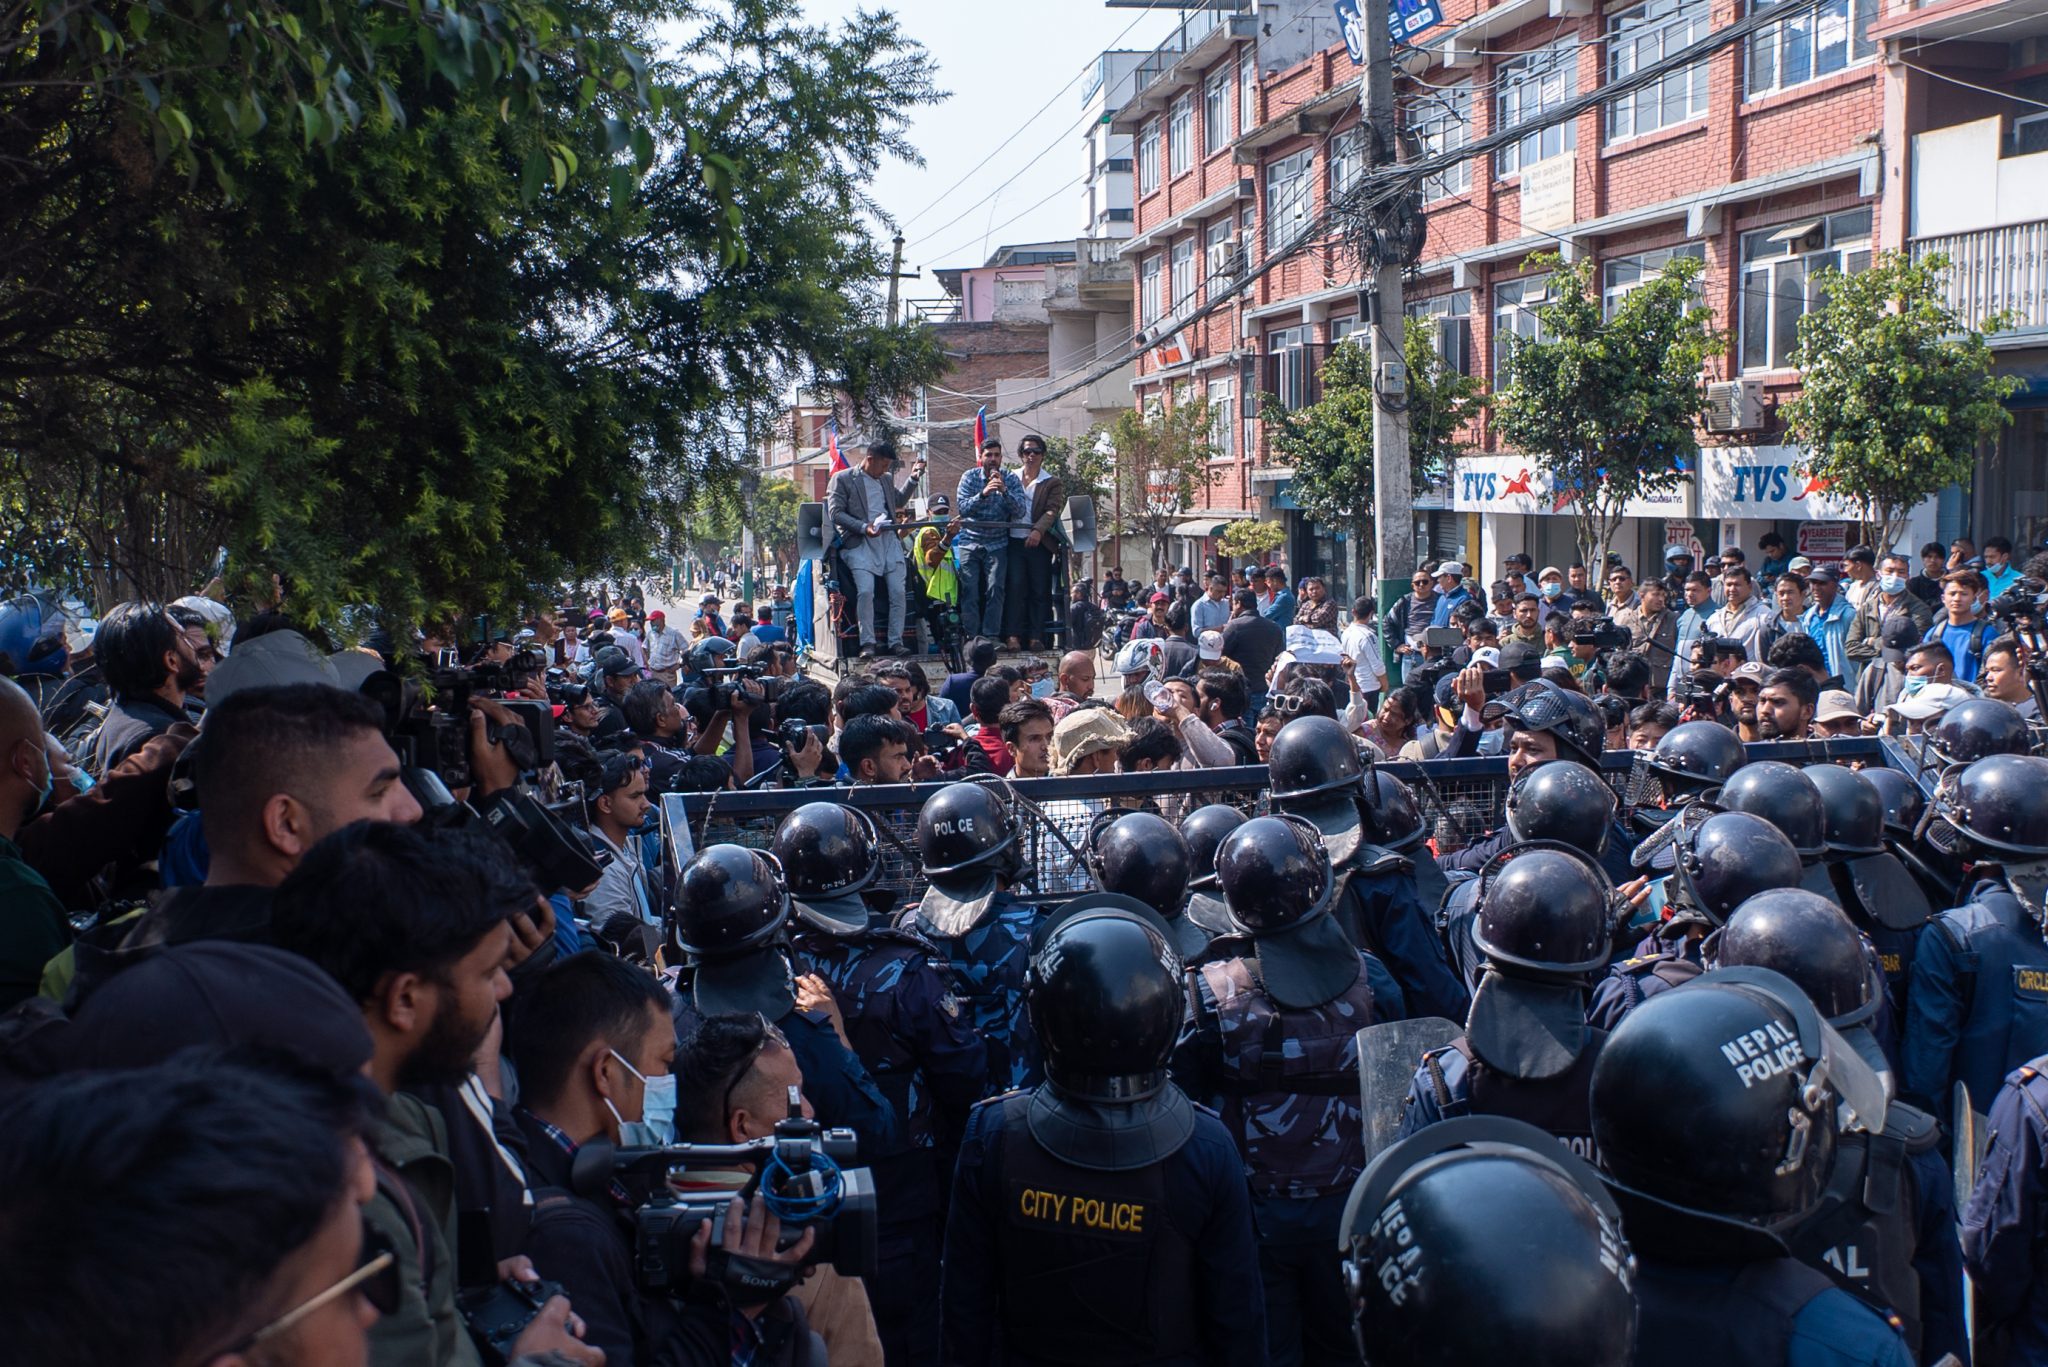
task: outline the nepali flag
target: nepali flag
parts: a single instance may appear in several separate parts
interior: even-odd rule
[[[847,470],[849,467],[840,450],[836,417],[828,420],[826,431],[826,441],[831,472],[835,474]]]
[[[979,408],[975,419],[974,440],[974,450],[978,454],[988,439],[987,420],[987,409],[985,404]]]

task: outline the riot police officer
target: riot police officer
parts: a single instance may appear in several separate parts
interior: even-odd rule
[[[1836,901],[1832,879],[1824,865],[1826,850],[1826,808],[1819,790],[1801,769],[1779,761],[1750,762],[1729,778],[1712,799],[1722,810],[1748,812],[1776,826],[1792,844],[1802,863],[1801,887],[1816,894]]]
[[[1259,1266],[1266,1293],[1271,1360],[1280,1367],[1345,1360],[1350,1352],[1347,1304],[1330,1249],[1337,1235],[1345,1195],[1363,1168],[1365,1155],[1355,1034],[1376,1019],[1365,955],[1331,916],[1335,880],[1316,828],[1298,817],[1260,817],[1246,822],[1225,838],[1216,855],[1220,884],[1232,922],[1251,939],[1237,957],[1211,959],[1194,974],[1194,997],[1173,1058],[1174,1078],[1196,1099],[1217,1103],[1249,1177],[1259,1238]]]
[[[1495,1116],[1444,1121],[1380,1153],[1357,1182],[1344,1213],[1342,1244],[1360,1357],[1367,1367],[1416,1367],[1511,1360],[1522,1367],[1628,1367],[1635,1341],[1634,1267],[1617,1207],[1591,1166],[1560,1150],[1536,1127]]]
[[[1169,928],[1176,953],[1184,960],[1198,955],[1208,944],[1210,933],[1188,921],[1184,913],[1194,856],[1181,830],[1155,813],[1137,812],[1114,815],[1106,811],[1090,832],[1086,858],[1100,892],[1131,897],[1157,913]]]
[[[1712,721],[1698,720],[1682,723],[1665,734],[1651,751],[1638,753],[1624,799],[1633,826],[1641,833],[1653,831],[1686,805],[1718,787],[1744,765],[1748,756],[1740,740],[1731,729]]]
[[[1962,1254],[1957,1241],[1954,1183],[1938,1152],[1938,1128],[1933,1116],[1894,1099],[1887,1104],[1882,1133],[1854,1130],[1841,1134],[1833,1173],[1820,1201],[1786,1238],[1793,1254],[1822,1272],[1831,1272],[1896,1324],[1920,1361],[1932,1361],[1947,1353],[1969,1357],[1963,1310]],[[1870,960],[1868,944],[1838,907],[1799,888],[1762,893],[1742,905],[1708,945],[1717,968],[1751,965],[1780,972],[1802,990],[1824,1018],[1887,1083],[1890,1066],[1870,1030],[1882,1004],[1881,973]]]
[[[1474,995],[1465,1035],[1424,1057],[1411,1086],[1401,1131],[1405,1136],[1445,1118],[1469,1114],[1504,1116],[1536,1125],[1584,1159],[1594,1160],[1588,1104],[1590,1076],[1606,1035],[1585,1022],[1590,978],[1608,967],[1612,945],[1613,889],[1597,866],[1571,845],[1524,843],[1506,850],[1475,879],[1479,910],[1470,935],[1486,966]],[[1566,765],[1553,763],[1523,778],[1524,785]]]
[[[1966,1084],[1973,1108],[1982,1108],[2011,1070],[2048,1050],[2048,942],[2044,942],[2041,868],[2048,855],[2048,758],[1994,754],[1942,780],[1925,821],[1928,842],[1955,859],[1973,861],[1974,882],[1963,905],[1941,912],[1920,938],[1911,973],[1901,1057],[1901,1095],[1923,1109],[1949,1115],[1954,1083]]]
[[[1945,857],[1915,839],[1926,807],[1925,795],[1916,781],[1898,770],[1883,766],[1873,766],[1863,771],[1863,776],[1876,787],[1884,803],[1883,829],[1886,848],[1907,868],[1932,908],[1942,906],[1954,900],[1959,874]]]
[[[955,994],[968,1009],[973,1028],[987,1046],[990,1094],[1035,1084],[1041,1078],[1037,1047],[1024,1016],[1023,985],[1038,911],[1010,891],[1022,867],[1018,821],[1004,795],[992,784],[968,782],[946,786],[921,809],[914,841],[930,886],[917,906],[903,916],[901,924],[930,940],[944,956],[955,979]]]
[[[877,1327],[892,1367],[938,1361],[937,1325],[921,1297],[938,1278],[944,1175],[969,1109],[983,1094],[988,1079],[985,1047],[966,1019],[934,946],[879,914],[892,900],[881,884],[881,843],[873,821],[859,809],[821,801],[801,806],[782,819],[769,847],[784,872],[794,908],[794,942],[803,963],[829,985],[841,1009],[847,1039],[892,1108],[900,1141],[894,1153],[868,1153],[877,1188],[879,1274],[867,1282]]]
[[[1545,680],[1536,680],[1513,689],[1485,705],[1481,714],[1486,721],[1500,721],[1506,726],[1509,775],[1512,783],[1552,761],[1571,760],[1597,771],[1605,744],[1606,722],[1599,710],[1582,694],[1563,689]],[[1474,872],[1509,844],[1513,838],[1505,827],[1441,860],[1446,870]]]
[[[1876,949],[1884,976],[1888,1021],[1893,1036],[1904,1017],[1911,965],[1920,935],[1933,913],[1925,894],[1904,864],[1885,845],[1886,801],[1877,786],[1863,774],[1835,764],[1815,764],[1802,771],[1822,796],[1825,814],[1826,860],[1838,902]]]
[[[1533,841],[1558,842],[1572,846],[1605,866],[1616,806],[1614,793],[1595,771],[1577,762],[1560,760],[1530,770],[1512,785],[1505,800],[1505,824],[1511,848]],[[1437,916],[1445,952],[1462,980],[1476,986],[1486,964],[1470,933],[1478,907],[1478,880],[1467,878],[1452,886]],[[1622,855],[1622,870],[1628,871],[1627,859]]]
[[[1188,902],[1183,916],[1184,922],[1203,931],[1209,941],[1236,933],[1218,890],[1215,856],[1221,841],[1248,818],[1236,807],[1215,802],[1196,809],[1183,818],[1180,828],[1191,855]],[[1198,952],[1184,953],[1184,960],[1191,964],[1203,957],[1207,944]]]
[[[1966,697],[1956,702],[1929,726],[1925,745],[1943,767],[1965,766],[1995,754],[2026,755],[2031,747],[2027,721],[2013,705],[1990,697]]]
[[[1883,1084],[1827,1025],[1799,988],[1771,970],[1743,967],[1720,970],[1645,1003],[1613,1032],[1593,1072],[1592,1109],[1595,1138],[1637,1262],[1638,1343],[1634,1361],[1644,1367],[1818,1367],[1822,1364],[1911,1367],[1913,1357],[1890,1323],[1830,1278],[1790,1256],[1785,1239],[1827,1191],[1840,1129],[1883,1124]]]
[[[1053,927],[1030,963],[1026,988],[1030,1023],[1045,1055],[1045,1082],[976,1106],[962,1143],[946,1233],[942,1314],[948,1363],[1191,1364],[1216,1361],[1260,1363],[1265,1355],[1265,1318],[1259,1285],[1243,1274],[1254,1248],[1250,1206],[1237,1153],[1218,1118],[1191,1103],[1166,1073],[1185,1003],[1183,967],[1164,938],[1138,915],[1098,909],[1074,914]]]
[[[1651,890],[1661,892],[1663,901],[1657,929],[1639,945],[1634,957],[1614,966],[1595,988],[1588,1010],[1588,1023],[1610,1032],[1644,1000],[1692,980],[1702,971],[1704,938],[1748,899],[1760,892],[1798,886],[1802,865],[1789,840],[1765,820],[1745,812],[1716,812],[1696,802],[1640,845],[1633,856],[1640,866],[1658,862],[1663,851],[1670,854],[1673,872]]]
[[[1962,1224],[1962,1246],[1974,1298],[1978,1360],[2031,1364],[2048,1360],[2048,1281],[2041,1275],[2041,1231],[2048,1218],[2048,1172],[2048,1057],[2036,1057],[2007,1076],[1989,1110],[1990,1143],[1966,1206]]]
[[[757,1012],[783,1032],[802,1072],[806,1094],[822,1124],[854,1128],[862,1142],[862,1157],[893,1152],[901,1143],[894,1112],[840,1031],[831,992],[820,983],[806,983],[802,1003],[789,938],[790,900],[781,871],[771,856],[735,845],[717,843],[702,850],[685,865],[678,877],[674,934],[687,963],[679,982],[675,1012],[679,1042],[689,1039],[702,1016],[733,1011]]]
[[[1469,995],[1446,963],[1430,917],[1417,892],[1412,864],[1399,853],[1365,842],[1367,815],[1363,807],[1362,770],[1355,747],[1339,722],[1322,716],[1299,716],[1284,725],[1274,740],[1269,758],[1270,794],[1275,811],[1303,818],[1320,831],[1338,880],[1334,912],[1358,945],[1383,962],[1398,984],[1408,1012],[1462,1019]]]
[[[1448,888],[1447,878],[1428,842],[1430,829],[1421,809],[1408,785],[1377,767],[1367,771],[1362,784],[1366,822],[1365,840],[1410,860],[1417,893],[1425,908],[1438,906]]]

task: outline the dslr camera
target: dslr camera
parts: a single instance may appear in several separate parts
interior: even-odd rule
[[[1629,649],[1633,639],[1629,629],[1615,624],[1607,617],[1591,617],[1572,623],[1570,641],[1573,646],[1591,645],[1602,651]]]
[[[787,680],[769,674],[764,663],[751,662],[744,664],[703,670],[716,709],[731,710],[745,684],[754,684],[755,704],[772,703],[778,699]]]

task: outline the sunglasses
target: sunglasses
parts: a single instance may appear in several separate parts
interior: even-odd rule
[[[382,1316],[396,1312],[400,1301],[400,1278],[397,1255],[387,1238],[365,1219],[362,1225],[362,1242],[358,1265],[349,1275],[213,1356],[243,1353],[290,1330],[319,1310],[354,1291],[359,1291]]]
[[[1277,715],[1290,718],[1300,713],[1306,705],[1306,700],[1300,696],[1287,694],[1274,694],[1267,700],[1267,707]]]

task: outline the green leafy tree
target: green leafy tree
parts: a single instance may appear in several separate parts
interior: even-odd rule
[[[352,602],[378,605],[395,621],[446,620],[548,599],[557,583],[615,575],[649,563],[698,490],[730,475],[729,435],[794,383],[854,374],[875,397],[937,376],[930,339],[888,323],[875,287],[888,257],[860,224],[880,161],[902,154],[906,112],[933,96],[926,59],[887,16],[863,16],[834,29],[801,23],[796,0],[723,0],[695,16],[677,61],[655,74],[681,93],[663,106],[646,177],[572,175],[556,191],[530,198],[527,135],[483,89],[452,87],[416,47],[393,54],[389,73],[407,118],[370,110],[340,156],[277,126],[226,151],[238,192],[164,171],[120,119],[79,125],[69,165],[38,190],[36,233],[69,241],[62,253],[0,250],[0,501],[66,543],[22,572],[60,561],[91,566],[105,596],[190,592],[221,545],[234,582],[260,584],[281,569],[293,611],[323,617]],[[585,21],[636,33],[668,16],[663,4],[593,8]],[[562,131],[581,167],[601,164],[612,132],[586,119]]]
[[[1361,546],[1371,546],[1374,535],[1374,402],[1372,357],[1369,348],[1353,343],[1333,347],[1320,372],[1322,391],[1318,401],[1295,410],[1283,409],[1272,395],[1260,395],[1260,418],[1267,425],[1273,448],[1293,470],[1288,489],[1293,500],[1318,523],[1344,531]],[[1404,353],[1408,372],[1411,480],[1417,483],[1448,470],[1456,457],[1468,448],[1468,426],[1485,405],[1481,383],[1447,365],[1436,353],[1432,332],[1411,325],[1404,329]]]
[[[1677,488],[1697,461],[1696,431],[1705,405],[1700,369],[1724,343],[1694,285],[1702,265],[1689,257],[1675,260],[1656,278],[1628,293],[1607,317],[1592,262],[1563,263],[1555,254],[1532,257],[1530,264],[1550,271],[1549,300],[1538,307],[1541,339],[1515,338],[1510,343],[1506,387],[1494,393],[1495,429],[1505,444],[1523,453],[1548,476],[1552,500],[1570,507],[1583,562],[1601,565],[1629,502]]]
[[[1069,496],[1084,495],[1094,498],[1100,504],[1108,495],[1114,475],[1113,440],[1108,425],[1097,424],[1079,438],[1060,436],[1046,438],[1045,470],[1061,481]]]
[[[1183,520],[1205,494],[1210,480],[1208,462],[1216,457],[1218,449],[1212,439],[1210,406],[1205,399],[1191,398],[1167,407],[1121,412],[1109,430],[1114,454],[1114,477],[1119,509],[1117,534],[1143,536],[1149,543],[1154,567],[1167,563],[1167,542],[1174,525]]]
[[[771,559],[784,579],[793,576],[796,560],[796,529],[797,511],[803,500],[795,483],[785,478],[763,481],[756,494],[752,519],[757,544]]]
[[[1849,276],[1830,271],[1819,280],[1825,301],[1801,321],[1792,362],[1802,373],[1802,391],[1779,412],[1806,453],[1810,474],[1859,508],[1867,541],[1886,548],[1902,542],[1911,510],[1943,488],[1970,476],[1980,445],[2012,419],[2002,401],[2020,385],[2016,378],[1992,374],[1993,358],[1982,331],[1970,327],[1947,301],[1945,278],[1950,262],[1937,252],[1916,262],[1902,254],[1881,254],[1866,271]],[[2006,323],[2002,316],[1987,320],[1985,331],[1996,331]]]
[[[1287,535],[1285,527],[1279,523],[1248,520],[1231,522],[1219,540],[1220,549],[1228,556],[1257,560],[1281,548],[1286,543]]]

